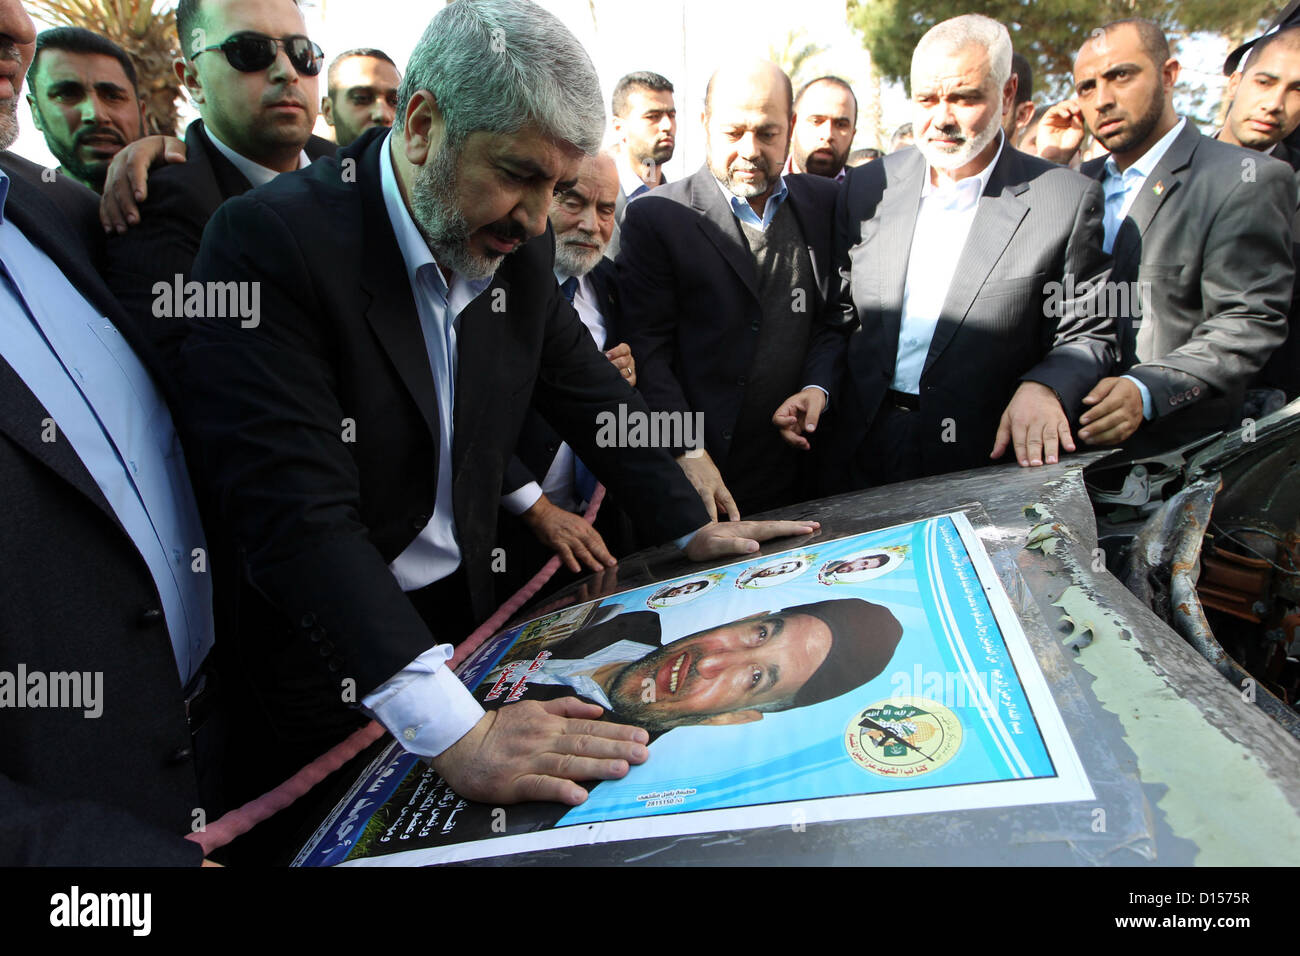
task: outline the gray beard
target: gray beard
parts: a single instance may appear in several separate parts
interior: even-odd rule
[[[566,275],[581,278],[593,269],[600,261],[604,254],[604,248],[587,252],[568,246],[561,237],[557,237],[557,242],[555,254],[555,264],[558,271]],[[591,241],[597,241],[592,237]]]
[[[1000,127],[996,117],[991,119],[986,129],[977,135],[974,139],[968,140],[956,151],[948,153],[939,150],[920,138],[915,139],[914,143],[932,167],[947,171],[959,168],[969,163],[985,149],[995,138]]]
[[[414,176],[410,192],[412,218],[439,264],[471,280],[493,277],[504,256],[479,257],[470,251],[468,225],[456,202],[458,150],[449,149],[445,142],[431,160],[419,167]]]

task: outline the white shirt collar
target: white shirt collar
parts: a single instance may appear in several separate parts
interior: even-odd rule
[[[1178,123],[1121,174],[1113,157],[1108,155],[1105,164],[1107,178],[1121,179],[1126,178],[1132,179],[1148,177],[1182,131],[1187,122],[1185,118],[1180,118]]]
[[[261,165],[243,156],[221,141],[209,126],[205,122],[203,130],[213,144],[249,181],[255,187],[269,183],[278,175],[277,171]],[[310,165],[311,161],[304,149],[299,154],[298,168],[300,169]]]
[[[620,185],[625,196],[630,197],[645,184],[638,174],[633,169],[625,147],[617,152],[617,163]]]
[[[993,158],[979,173],[943,186],[936,186],[932,184],[931,167],[927,160],[922,195],[922,200],[933,193],[965,193],[973,191],[976,199],[984,194],[993,172],[1005,147],[1005,138],[1000,128],[997,134],[999,138],[999,146]],[[978,182],[978,191],[974,191],[974,182]]]

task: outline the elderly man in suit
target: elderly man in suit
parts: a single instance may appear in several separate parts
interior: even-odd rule
[[[573,699],[512,705],[486,714],[445,665],[454,645],[492,612],[492,546],[504,475],[531,403],[602,480],[636,506],[640,527],[651,540],[677,540],[694,559],[758,550],[757,538],[812,531],[816,522],[710,524],[698,497],[664,449],[596,441],[600,415],[649,416],[644,404],[594,341],[556,283],[547,214],[555,192],[571,187],[582,157],[598,151],[603,125],[599,83],[585,51],[556,17],[526,0],[478,0],[447,5],[434,16],[409,60],[393,129],[371,129],[339,154],[225,203],[206,229],[194,273],[199,281],[260,282],[264,319],[254,327],[210,314],[197,319],[181,355],[189,376],[187,424],[203,450],[205,470],[244,559],[243,621],[235,651],[247,725],[233,731],[249,791],[274,781],[363,723],[363,706],[467,798],[501,802],[542,798],[577,804],[586,794],[573,780],[618,778],[647,756],[643,731],[594,720],[601,710]]]
[[[203,708],[204,663],[214,638],[210,576],[196,565],[206,546],[194,500],[150,344],[96,274],[99,233],[93,192],[7,152],[0,152],[0,484],[6,500],[0,518],[0,865],[198,865],[203,851],[184,836],[220,809],[202,801],[196,774],[196,732]],[[17,136],[16,97],[34,48],[35,28],[17,0],[0,0],[0,149],[6,150]]]
[[[1082,410],[1083,395],[1113,364],[1113,323],[1096,301],[1109,267],[1101,248],[1101,190],[1078,174],[1016,151],[1001,133],[1001,118],[1015,94],[1007,29],[986,17],[971,14],[937,24],[919,42],[912,59],[913,120],[917,149],[895,153],[854,173],[841,194],[837,215],[841,290],[838,319],[853,330],[828,455],[837,482],[857,488],[983,465],[1011,450],[1023,467],[1055,462],[1061,449],[1075,450],[1070,423]],[[793,401],[778,414],[790,440],[804,442],[810,413]]]
[[[626,338],[638,365],[639,387],[653,410],[680,416],[702,415],[704,448],[677,448],[681,464],[712,514],[725,513],[736,521],[740,514],[786,505],[806,498],[802,456],[783,443],[770,418],[790,394],[806,386],[824,397],[832,383],[831,357],[842,336],[818,320],[834,286],[831,225],[837,184],[817,175],[782,175],[793,127],[792,92],[788,77],[773,63],[747,60],[721,69],[710,78],[705,100],[707,164],[692,176],[660,188],[629,205],[622,227],[622,246],[617,261]]]
[[[1300,188],[1300,149],[1288,141],[1300,124],[1300,26],[1292,25],[1255,41],[1241,66],[1231,75],[1225,95],[1232,100],[1224,126],[1216,137],[1221,141],[1266,154],[1290,165]],[[1300,290],[1294,290],[1290,306],[1287,341],[1271,355],[1260,374],[1258,384],[1284,391],[1288,401],[1300,397]],[[1298,214],[1292,221],[1293,256],[1300,236]]]
[[[570,575],[558,574],[546,584],[549,591],[566,584],[585,567],[596,572],[615,563],[614,556],[631,550],[619,508],[606,499],[593,526],[580,517],[595,491],[594,475],[539,413],[531,409],[522,429],[515,459],[506,472],[505,514],[499,525],[507,560],[506,570],[497,575],[498,596],[503,601],[528,580],[553,553],[560,556]],[[605,255],[614,227],[614,210],[619,178],[613,159],[605,153],[583,159],[575,183],[554,197],[549,216],[556,242],[555,276],[566,299],[571,303],[594,340],[629,383],[636,386],[635,364],[627,344],[616,341],[611,330],[618,326],[619,306],[613,263]]]
[[[1294,275],[1291,222],[1296,210],[1296,188],[1291,168],[1283,162],[1205,137],[1174,110],[1173,93],[1180,68],[1157,24],[1128,18],[1097,29],[1080,50],[1074,64],[1075,94],[1085,122],[1111,154],[1084,164],[1081,171],[1102,183],[1106,197],[1106,248],[1114,254],[1116,278],[1137,283],[1139,307],[1126,316],[1121,329],[1122,375],[1102,378],[1087,397],[1080,436],[1091,445],[1123,444],[1128,455],[1153,453],[1181,445],[1219,429],[1241,427],[1242,393],[1285,337]]]
[[[186,133],[185,161],[156,171],[150,178],[148,199],[140,207],[139,224],[108,241],[106,279],[125,308],[144,322],[171,367],[186,332],[185,315],[174,314],[175,294],[160,298],[158,284],[187,283],[204,228],[214,211],[227,199],[334,152],[335,145],[311,134],[318,108],[317,77],[324,63],[321,49],[306,37],[303,16],[294,0],[183,0],[177,9],[176,20],[184,57],[175,63],[176,72],[198,106],[202,119],[191,124]],[[125,155],[110,171],[109,196],[134,150],[148,157],[163,153],[163,137],[149,137],[122,151]],[[206,43],[196,47],[193,36],[205,37]]]

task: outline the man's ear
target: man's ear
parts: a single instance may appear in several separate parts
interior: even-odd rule
[[[405,156],[412,165],[422,166],[440,147],[444,134],[444,122],[434,94],[427,90],[418,90],[412,95],[407,103],[402,133]]]
[[[29,92],[27,92],[26,97],[32,117],[34,127],[38,131],[44,133],[42,117],[34,95],[30,90],[30,83],[29,85]]]
[[[328,95],[322,97],[320,107],[320,115],[329,126],[333,127],[334,123],[332,115],[332,100]]]
[[[1171,58],[1163,64],[1162,73],[1162,84],[1167,95],[1171,93],[1177,82],[1181,67],[1177,59]]]
[[[1231,75],[1226,85],[1224,97],[1230,105],[1234,99],[1243,75],[1243,71],[1239,70]]]
[[[762,720],[763,713],[752,709],[736,711],[713,715],[700,721],[702,725],[716,726],[739,725]]]
[[[195,64],[191,61],[182,57],[173,61],[173,69],[178,79],[188,92],[191,98],[197,105],[205,102],[204,92],[196,70]]]
[[[1002,107],[1000,115],[1005,116],[1014,110],[1015,99],[1018,88],[1018,75],[1013,72],[1004,86],[1002,93]]]
[[[1035,109],[1033,101],[1025,101],[1016,108],[1016,115],[1014,127],[1017,137],[1032,119]]]

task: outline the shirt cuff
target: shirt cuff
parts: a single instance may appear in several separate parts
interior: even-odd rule
[[[515,516],[521,515],[532,507],[542,497],[542,489],[536,481],[531,481],[513,492],[502,496],[501,505],[506,511]]]
[[[1153,417],[1154,410],[1152,397],[1148,388],[1142,381],[1130,375],[1122,375],[1121,377],[1134,383],[1138,388],[1141,394],[1143,407],[1143,415],[1145,420],[1150,421]]]
[[[823,411],[829,407],[829,392],[821,386],[813,384],[805,385],[803,390],[810,388],[816,388],[821,391],[822,391],[825,397],[825,405]]]
[[[463,737],[484,715],[484,710],[446,664],[454,651],[450,644],[440,644],[426,651],[364,699],[363,703],[407,751],[425,757],[436,757]]]

